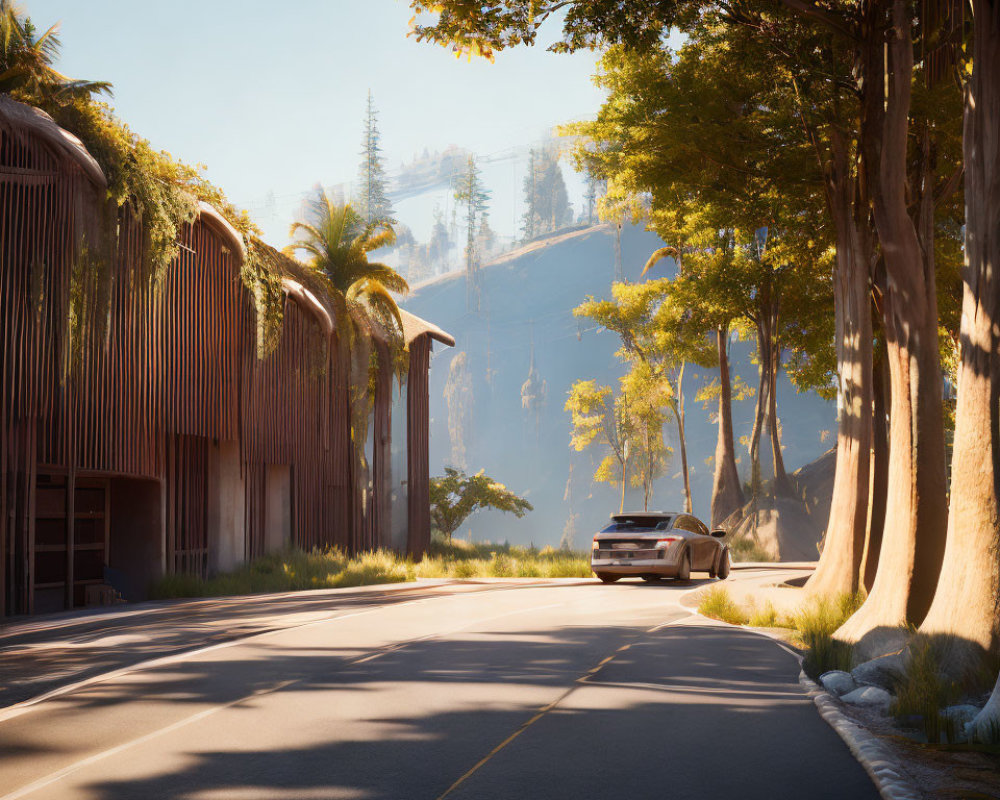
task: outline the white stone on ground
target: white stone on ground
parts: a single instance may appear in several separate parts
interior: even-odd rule
[[[857,684],[851,674],[847,672],[838,670],[834,670],[824,673],[819,677],[819,681],[827,691],[838,697],[842,696],[851,692],[858,688]]]
[[[902,653],[895,653],[880,657],[861,663],[850,672],[857,684],[875,686],[885,689],[890,689],[898,678],[904,673],[905,667]]]
[[[885,690],[875,686],[864,686],[844,695],[840,698],[843,702],[858,705],[884,707],[888,706],[892,698],[890,694]]]

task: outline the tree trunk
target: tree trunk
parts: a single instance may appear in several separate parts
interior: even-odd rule
[[[887,291],[883,307],[891,391],[889,471],[885,528],[878,571],[867,602],[837,631],[837,638],[856,645],[856,657],[864,660],[898,649],[906,639],[905,625],[920,623],[930,607],[941,564],[947,523],[941,376],[938,349],[937,316],[933,259],[922,247],[907,207],[907,144],[913,61],[911,9],[905,0],[893,0],[888,43],[889,79],[879,143],[878,177],[872,184],[876,227],[884,254],[887,277]],[[882,44],[874,36],[869,46],[865,82],[881,87]],[[876,126],[867,126],[868,137],[878,132]]]
[[[733,436],[732,411],[732,394],[728,354],[728,325],[718,326],[716,333],[720,375],[720,385],[718,431],[711,508],[711,524],[713,528],[719,526],[729,517],[743,507],[745,501],[736,466]]]
[[[869,282],[869,261],[871,246],[865,203],[858,201],[859,180],[853,176],[848,148],[834,135],[827,179],[828,203],[835,229],[837,250],[834,278],[835,320],[838,383],[838,431],[834,485],[823,550],[816,570],[806,586],[812,594],[834,597],[839,594],[856,592],[859,587],[861,560],[866,536],[869,486],[872,400],[872,336]]]
[[[757,326],[757,349],[759,378],[754,420],[750,439],[749,454],[751,470],[751,491],[754,499],[758,497],[761,473],[760,460],[760,442],[766,421],[767,411],[769,407],[770,377],[771,358],[770,353],[769,338],[763,329],[763,323],[759,322]]]
[[[964,134],[966,233],[963,301],[960,334],[961,348],[952,468],[951,502],[946,547],[937,594],[919,631],[942,638],[941,665],[956,677],[977,666],[983,653],[994,653],[1000,642],[998,551],[1000,547],[1000,461],[998,403],[1000,396],[1000,158],[1000,1],[973,0],[973,71],[966,93]],[[994,723],[1000,722],[1000,681],[988,706]]]
[[[678,376],[676,398],[674,412],[677,424],[685,495],[685,513],[693,513],[693,507],[686,444],[684,399],[683,390],[683,378],[685,366],[683,361]]]
[[[769,382],[768,413],[767,411],[768,429],[772,452],[774,469],[774,495],[781,493],[787,495],[792,495],[792,487],[785,466],[781,449],[779,427],[776,403],[777,381],[781,358],[779,344],[775,340],[771,346],[771,364]],[[776,330],[776,322],[777,310],[772,321],[772,332]]]
[[[888,439],[886,394],[888,390],[888,379],[884,343],[882,343],[873,370],[873,381],[874,407],[872,430],[872,469],[867,534],[861,573],[865,590],[870,592],[877,572],[885,521],[889,444]]]

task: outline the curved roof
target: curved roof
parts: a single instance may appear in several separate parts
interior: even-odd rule
[[[50,116],[40,109],[16,101],[5,95],[0,95],[0,123],[10,127],[30,132],[44,141],[61,155],[75,162],[92,182],[101,188],[107,188],[107,180],[100,166],[76,136],[58,126]]]
[[[223,236],[238,255],[243,262],[246,258],[246,251],[242,237],[239,233],[222,215],[218,210],[205,201],[198,201],[199,217],[203,222],[207,222],[216,232]]]
[[[291,278],[285,277],[282,281],[282,287],[287,294],[295,298],[307,308],[312,311],[322,324],[327,335],[331,334],[333,330],[333,323],[330,315],[322,304],[310,290]]]

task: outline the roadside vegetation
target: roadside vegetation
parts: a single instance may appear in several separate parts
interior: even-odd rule
[[[164,576],[153,585],[150,594],[155,599],[208,597],[337,588],[406,582],[421,578],[554,578],[591,576],[589,559],[585,553],[547,547],[543,549],[505,544],[475,543],[458,540],[447,541],[443,537],[434,539],[428,554],[420,563],[385,549],[348,558],[339,548],[317,549],[311,551],[293,550],[261,557],[235,570],[204,579],[194,575],[174,574]]]
[[[816,597],[792,614],[778,612],[771,603],[760,605],[752,601],[740,603],[733,599],[725,587],[717,586],[710,589],[704,594],[698,607],[699,613],[732,624],[760,628],[782,628],[789,632],[788,641],[804,652],[803,670],[814,679],[828,670],[850,670],[852,663],[852,647],[834,638],[834,633],[860,606],[865,599],[859,594],[843,594],[834,598]]]

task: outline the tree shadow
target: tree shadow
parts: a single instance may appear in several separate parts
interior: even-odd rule
[[[98,724],[103,714],[120,715],[124,703],[141,716],[145,707],[191,705],[179,720],[205,707],[232,704],[209,717],[139,745],[76,776],[87,795],[98,799],[255,797],[268,798],[436,798],[517,730],[522,732],[448,796],[468,798],[658,797],[667,792],[676,797],[859,798],[877,796],[866,775],[798,686],[796,662],[769,641],[739,630],[694,626],[651,628],[608,624],[520,630],[480,630],[385,649],[377,658],[357,663],[357,654],[327,643],[290,649],[266,641],[240,647],[239,660],[183,662],[144,672],[142,682],[112,681],[59,700],[60,713],[91,711]],[[570,689],[556,706],[524,728],[539,710]]]

